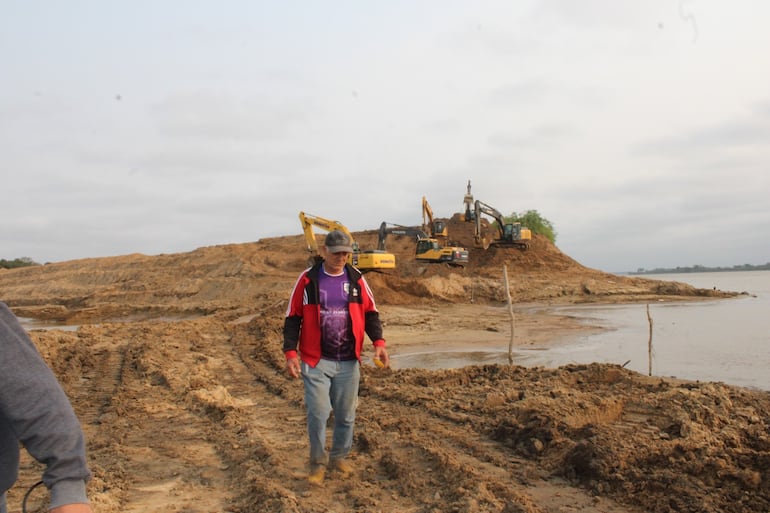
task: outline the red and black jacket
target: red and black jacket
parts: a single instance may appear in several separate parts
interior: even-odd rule
[[[321,316],[318,280],[322,264],[317,264],[302,273],[295,284],[290,297],[283,328],[283,350],[287,359],[296,357],[298,351],[301,360],[314,368],[321,357]],[[355,341],[355,356],[360,360],[365,334],[369,337],[375,347],[385,345],[381,323],[371,290],[359,270],[346,263],[346,269],[350,283],[350,290],[348,298],[348,305],[352,331]]]

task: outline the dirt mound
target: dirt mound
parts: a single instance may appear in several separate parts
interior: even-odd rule
[[[228,309],[239,309],[247,302],[282,301],[309,259],[303,235],[262,239],[257,242],[206,247],[187,253],[148,256],[137,254],[104,258],[85,259],[11,270],[0,274],[0,288],[4,300],[21,315],[73,323],[96,321],[203,315]],[[511,294],[515,302],[545,302],[645,301],[658,297],[673,299],[726,295],[719,291],[696,289],[691,286],[609,274],[584,267],[563,253],[545,237],[534,235],[530,249],[498,248],[484,249],[473,247],[473,224],[465,222],[461,213],[446,220],[451,239],[469,249],[471,262],[463,268],[417,261],[414,257],[415,241],[405,236],[390,235],[386,240],[386,249],[396,255],[397,269],[383,273],[368,273],[367,278],[377,290],[377,302],[384,305],[417,304],[428,302],[501,302],[507,299],[502,284],[504,266],[508,273]],[[375,230],[353,234],[363,250],[377,248],[378,235]]]

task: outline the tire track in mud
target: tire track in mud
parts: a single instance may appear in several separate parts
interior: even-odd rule
[[[138,366],[152,383],[161,384],[168,401],[176,401],[170,421],[187,425],[191,439],[187,440],[178,428],[172,430],[173,447],[183,446],[186,453],[194,446],[208,454],[193,454],[188,459],[193,465],[166,473],[168,477],[188,485],[197,483],[199,490],[178,491],[182,498],[175,501],[175,507],[186,506],[191,511],[264,511],[254,505],[264,501],[278,506],[274,511],[285,511],[292,503],[292,492],[284,487],[284,483],[301,475],[301,460],[284,457],[294,454],[302,440],[300,430],[292,436],[291,430],[283,429],[275,423],[302,428],[303,415],[299,408],[276,396],[256,380],[246,364],[234,350],[226,323],[207,320],[205,330],[199,330],[193,322],[182,324],[187,332],[183,334],[176,328],[167,341],[171,350],[144,353],[139,359]],[[141,501],[131,511],[146,511],[147,501]],[[206,466],[205,471],[194,468],[194,463]],[[208,504],[197,502],[203,496],[208,496]],[[169,454],[177,461],[184,454]],[[168,511],[160,506],[151,511]],[[179,344],[180,339],[187,341],[184,346]],[[270,480],[261,478],[266,474],[271,476]],[[163,504],[155,497],[154,504]]]
[[[103,343],[99,337],[94,336],[89,327],[83,327],[79,332],[51,330],[34,330],[29,333],[44,358],[48,362],[68,396],[73,398],[79,419],[86,424],[99,424],[101,417],[107,410],[117,389],[122,381],[122,376],[126,354],[126,344]],[[88,401],[78,400],[88,397]],[[106,336],[111,339],[109,331]],[[103,328],[109,330],[109,325]]]
[[[310,489],[306,479],[307,446],[301,382],[287,379],[276,366],[251,356],[255,342],[252,333],[243,334],[238,348],[232,340],[233,327],[224,322],[208,320],[178,322],[167,325],[146,323],[138,337],[131,337],[122,381],[106,415],[114,415],[112,436],[115,441],[109,446],[113,467],[123,469],[123,494],[111,498],[120,503],[121,511],[135,512],[188,511],[266,512],[305,511],[355,511],[352,505],[340,510],[340,494],[348,484],[338,480],[336,493],[327,493],[330,488]],[[332,489],[335,485],[333,474],[328,483]],[[206,324],[205,329],[198,328],[197,323]]]
[[[208,439],[209,421],[190,406],[187,396],[178,385],[191,379],[191,374],[179,370],[187,369],[193,372],[199,369],[194,363],[206,359],[192,347],[196,340],[207,338],[196,331],[193,323],[155,323],[122,324],[116,327],[112,347],[113,353],[107,361],[120,361],[119,372],[112,368],[103,375],[117,380],[106,386],[103,380],[94,380],[95,390],[112,390],[112,394],[93,425],[88,425],[89,457],[94,463],[95,483],[89,485],[91,497],[98,511],[144,512],[191,511],[228,511],[230,500],[227,485],[227,467],[218,455],[215,447]]]
[[[199,414],[171,383],[170,375],[165,374],[164,359],[156,359],[154,342],[149,342],[132,354],[131,369],[123,383],[119,416],[133,420],[127,427],[120,449],[130,473],[130,485],[126,490],[123,512],[149,513],[181,510],[200,511],[228,511],[230,499],[226,485],[228,480],[227,467],[208,435],[209,420]],[[141,423],[143,429],[134,429]]]
[[[102,332],[93,332],[86,326],[75,335],[40,334],[37,338],[52,363],[82,423],[88,442],[88,455],[93,474],[89,487],[89,495],[96,511],[129,513],[237,511],[234,472],[229,462],[223,457],[216,419],[207,405],[228,399],[226,391],[222,392],[216,377],[221,367],[227,368],[232,363],[219,357],[229,338],[223,329],[211,329],[211,321],[125,323],[101,326]]]
[[[114,332],[122,332],[121,326],[114,330],[105,324],[103,336],[96,336],[90,326],[81,327],[78,331],[34,330],[29,333],[36,346],[56,375],[71,403],[82,426],[88,445],[88,456],[93,476],[89,486],[89,496],[94,497],[94,503],[104,507],[99,510],[107,512],[118,511],[117,506],[123,502],[126,482],[122,464],[123,460],[115,450],[115,440],[121,438],[113,423],[115,418],[114,405],[120,402],[120,391],[123,381],[123,374],[128,344],[114,342],[112,336]],[[20,483],[24,489],[25,470],[41,468],[22,450],[22,460],[27,463],[22,466]],[[33,482],[38,481],[41,470],[32,470]]]

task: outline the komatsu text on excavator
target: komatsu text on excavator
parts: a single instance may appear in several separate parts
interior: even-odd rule
[[[383,250],[373,250],[361,251],[356,241],[347,227],[338,221],[327,219],[300,211],[299,218],[305,237],[307,248],[310,253],[308,264],[311,265],[322,260],[313,228],[315,226],[329,232],[335,230],[343,231],[350,239],[354,250],[347,262],[364,272],[391,269],[396,267],[396,256]]]

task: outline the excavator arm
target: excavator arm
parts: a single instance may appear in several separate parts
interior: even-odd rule
[[[386,249],[386,239],[389,234],[413,237],[418,241],[422,239],[427,239],[428,235],[420,228],[411,227],[389,223],[383,221],[380,226],[378,236],[378,242],[377,249],[383,251]]]
[[[474,237],[477,244],[480,244],[482,240],[481,231],[482,233],[481,224],[481,213],[485,214],[493,218],[496,222],[497,228],[498,228],[499,238],[503,237],[505,221],[503,215],[497,210],[489,205],[478,200],[475,200],[475,233]]]
[[[471,182],[472,181],[468,180],[467,191],[463,199],[464,209],[464,216],[466,222],[472,222],[475,218],[475,214],[473,210],[474,206],[474,198],[471,192]]]
[[[343,231],[351,240],[354,252],[358,252],[358,247],[352,235],[344,225],[338,221],[327,219],[302,212],[300,212],[299,217],[305,238],[307,249],[311,254],[309,263],[321,261],[322,259],[319,252],[318,243],[313,228],[315,226],[329,232],[336,230]]]
[[[395,269],[395,255],[378,250],[362,252],[352,234],[345,225],[336,220],[332,220],[302,212],[299,212],[299,218],[303,231],[308,251],[310,252],[309,265],[322,261],[313,227],[317,227],[328,232],[338,230],[344,233],[350,238],[353,251],[348,260],[350,264],[355,266],[364,272],[374,270]]]
[[[446,240],[448,236],[448,232],[446,224],[442,221],[434,219],[432,210],[425,196],[422,196],[422,203],[423,225],[423,230],[429,233],[431,237],[438,238],[444,240]]]

